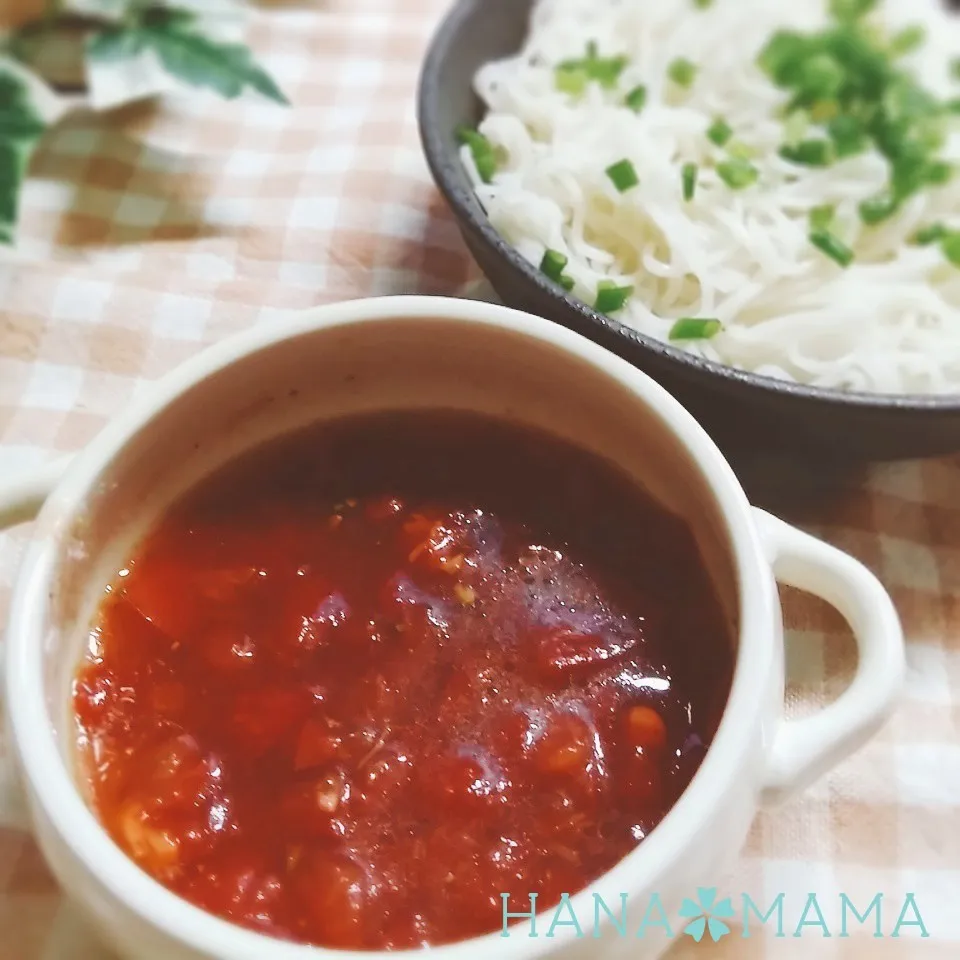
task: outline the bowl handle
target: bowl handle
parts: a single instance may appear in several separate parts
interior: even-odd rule
[[[902,627],[891,599],[876,577],[856,559],[756,508],[753,514],[777,581],[818,596],[838,610],[850,624],[857,645],[859,662],[851,684],[837,700],[809,718],[782,721],[770,747],[762,798],[765,803],[778,803],[809,785],[838,762],[864,745],[883,725],[898,694],[906,668]]]
[[[33,519],[64,473],[72,457],[67,456],[55,460],[43,466],[16,476],[0,478],[0,531]],[[29,825],[21,792],[12,764],[8,756],[0,759],[0,826],[27,829]],[[0,657],[0,676],[5,661]]]
[[[8,528],[34,519],[47,498],[59,482],[72,458],[68,455],[54,460],[37,468],[9,477],[0,477],[0,530]]]

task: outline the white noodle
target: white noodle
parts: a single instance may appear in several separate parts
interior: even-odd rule
[[[960,229],[960,178],[911,198],[896,217],[876,228],[863,227],[857,212],[859,202],[880,192],[889,179],[886,161],[873,151],[791,179],[796,170],[777,155],[785,134],[777,113],[787,98],[756,65],[756,57],[776,28],[815,28],[826,24],[825,0],[717,0],[705,11],[697,10],[691,0],[539,0],[525,48],[517,57],[482,67],[474,85],[489,110],[479,129],[507,158],[491,185],[481,183],[468,149],[462,155],[493,226],[535,266],[549,247],[567,254],[575,295],[592,304],[600,279],[634,286],[634,295],[616,318],[645,333],[665,340],[676,317],[716,316],[725,329],[712,340],[680,344],[690,351],[738,368],[821,386],[884,393],[960,393],[960,270],[946,263],[938,246],[917,247],[907,242],[919,226],[937,221]],[[878,16],[891,31],[916,22],[926,27],[926,43],[905,62],[934,94],[947,98],[959,93],[948,66],[960,50],[960,18],[948,14],[937,0],[882,0]],[[578,102],[556,90],[553,67],[563,60],[581,57],[591,38],[604,56],[629,56],[617,93],[592,85]],[[725,118],[741,141],[757,151],[758,185],[734,192],[713,169],[724,153],[704,136],[716,116]],[[809,243],[809,212],[822,204],[836,204],[838,231],[857,256],[845,271]],[[641,186],[619,195],[604,172],[608,165],[629,157],[640,175]],[[690,91],[676,91],[667,80],[667,65],[682,55],[700,68]],[[683,201],[679,167],[687,161],[700,166],[695,199]],[[648,88],[647,106],[638,115],[622,105],[623,92],[641,83]],[[960,162],[960,133],[953,132],[943,155]]]

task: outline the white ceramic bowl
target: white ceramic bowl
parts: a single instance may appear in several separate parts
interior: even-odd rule
[[[268,437],[313,420],[366,410],[429,407],[459,408],[505,416],[549,430],[615,460],[667,507],[690,521],[732,624],[737,646],[732,690],[716,738],[686,793],[644,842],[600,880],[570,900],[578,916],[593,917],[593,894],[616,906],[629,893],[628,930],[637,929],[653,892],[674,917],[683,897],[700,886],[714,886],[739,852],[758,805],[801,788],[871,737],[890,710],[903,674],[903,642],[896,612],[878,581],[855,560],[751,507],[729,466],[698,424],[660,387],[625,362],[558,325],[505,308],[469,301],[403,297],[330,305],[256,328],[215,346],[168,375],[128,408],[67,466],[56,464],[35,477],[7,481],[0,495],[0,525],[22,519],[44,500],[13,598],[6,648],[6,710],[32,828],[56,876],[110,945],[130,960],[319,960],[326,957],[375,959],[386,954],[330,951],[280,942],[227,924],[184,902],[147,876],[114,845],[84,801],[74,779],[69,686],[95,605],[124,555],[170,500],[220,463]],[[859,646],[859,668],[848,691],[819,714],[793,722],[783,718],[782,623],[775,578],[823,597],[850,621]],[[578,939],[570,926],[534,938],[522,920],[517,928],[430,951],[435,960],[530,960],[536,956],[654,958],[669,945],[663,938],[621,938],[608,922],[598,938]]]

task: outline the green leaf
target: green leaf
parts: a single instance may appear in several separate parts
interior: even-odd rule
[[[9,244],[13,242],[14,230],[18,215],[20,193],[30,158],[46,127],[44,122],[30,103],[28,86],[18,77],[10,73],[0,72],[0,243]]]
[[[212,88],[228,99],[238,96],[248,85],[270,99],[285,105],[290,103],[273,80],[265,71],[254,63],[251,51],[241,44],[222,44],[196,34],[171,30],[147,34],[147,42],[155,51],[168,71],[186,82],[196,86]]]
[[[45,123],[31,110],[15,105],[1,105],[0,110],[0,142],[27,142],[39,138],[45,130]]]
[[[144,37],[141,31],[136,29],[110,28],[90,36],[87,41],[87,55],[92,60],[102,62],[111,62],[133,58],[141,53],[145,45]]]
[[[28,163],[38,140],[20,142],[0,140],[0,241],[10,245],[13,241],[15,228],[18,219],[20,195]]]
[[[149,8],[132,25],[107,29],[98,33],[89,41],[88,52],[93,59],[102,61],[119,60],[135,56],[147,49],[152,50],[168,72],[189,85],[211,89],[227,99],[236,98],[249,87],[274,101],[285,105],[290,103],[270,75],[254,62],[252,52],[245,45],[219,42],[196,32],[195,16],[190,12],[174,8]]]
[[[197,15],[193,10],[180,7],[158,5],[154,4],[147,7],[141,14],[141,23],[150,29],[159,27],[166,28],[183,29],[193,27],[197,22]]]
[[[0,67],[0,110],[6,110],[12,106],[22,107],[29,104],[29,94],[25,84],[20,78],[11,73],[3,72]]]
[[[17,218],[19,193],[22,182],[21,151],[18,144],[6,141],[0,143],[0,224],[13,224]]]

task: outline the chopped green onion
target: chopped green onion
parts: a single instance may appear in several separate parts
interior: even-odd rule
[[[809,234],[809,239],[812,244],[842,267],[847,268],[854,258],[853,251],[831,233],[824,230],[814,230]]]
[[[770,36],[757,61],[776,86],[787,93],[785,136],[778,154],[787,160],[804,166],[824,166],[873,148],[888,162],[888,182],[882,192],[860,204],[860,216],[866,224],[878,224],[895,214],[904,201],[920,192],[950,182],[957,170],[940,154],[947,142],[949,113],[960,113],[960,97],[941,99],[929,91],[897,59],[921,47],[926,36],[921,26],[909,24],[887,35],[866,17],[879,6],[879,0],[828,0],[832,21],[821,29],[805,32],[782,30]],[[840,263],[853,255],[825,228],[811,224],[819,246]],[[805,132],[803,110],[811,123],[824,129],[825,136]],[[960,57],[953,66],[955,77],[960,81]]]
[[[914,129],[917,141],[928,153],[934,153],[942,148],[946,143],[948,131],[942,116],[917,119]]]
[[[949,232],[945,226],[941,223],[935,223],[917,231],[912,238],[912,242],[917,245],[926,246],[940,241],[947,237]]]
[[[934,161],[927,164],[925,172],[926,182],[931,185],[938,186],[943,185],[949,182],[955,172],[955,168],[950,164],[944,161]]]
[[[618,287],[613,281],[603,280],[598,283],[596,299],[594,308],[597,312],[607,314],[621,310],[633,292],[633,286]]]
[[[894,195],[903,200],[918,192],[925,185],[926,173],[923,151],[911,150],[903,153],[891,162],[891,182]]]
[[[784,159],[800,165],[821,167],[830,165],[834,158],[834,154],[831,142],[824,139],[809,139],[794,145],[785,145],[779,149],[779,155]]]
[[[881,122],[894,125],[899,121],[936,117],[940,112],[940,105],[936,98],[922,88],[918,86],[906,75],[890,81],[884,91],[879,104],[883,112]]]
[[[733,130],[722,117],[716,117],[706,132],[707,137],[718,147],[723,147],[729,141],[733,134]]]
[[[828,126],[828,133],[833,143],[834,153],[838,159],[858,154],[866,150],[867,142],[865,132],[861,123],[857,118],[847,114],[843,114],[831,120]]]
[[[693,0],[694,6],[701,10],[706,9],[713,5],[713,0]]]
[[[561,252],[553,249],[547,249],[544,254],[540,266],[540,270],[549,278],[553,280],[558,281],[569,261],[569,258]]]
[[[891,217],[900,207],[899,201],[894,197],[888,194],[881,194],[875,197],[865,200],[859,204],[859,212],[862,221],[869,225],[875,225]]]
[[[806,106],[823,102],[832,102],[842,88],[847,78],[847,71],[834,57],[827,53],[820,53],[806,59],[798,66],[799,73],[795,100]]]
[[[634,166],[629,159],[624,159],[607,168],[605,172],[617,190],[622,193],[627,191],[638,185],[640,181]]]
[[[759,175],[757,169],[749,162],[741,158],[734,158],[717,165],[717,173],[730,189],[744,189],[757,181]]]
[[[682,170],[682,187],[684,200],[688,202],[693,199],[695,193],[698,170],[696,163],[688,162],[683,165]]]
[[[579,96],[584,93],[590,81],[590,77],[586,70],[579,67],[560,66],[555,69],[555,86],[561,92],[573,96]]]
[[[796,79],[800,65],[808,54],[810,44],[807,37],[792,31],[780,30],[775,32],[761,52],[758,61],[760,66],[779,87],[786,87]]]
[[[614,58],[599,59],[594,62],[591,75],[602,87],[609,89],[615,88],[620,75],[627,65],[629,59],[625,57],[616,57]]]
[[[827,123],[839,115],[840,110],[837,100],[820,100],[813,103],[810,108],[810,115],[813,122],[821,124]]]
[[[792,110],[787,117],[784,126],[784,133],[786,141],[788,145],[794,145],[800,142],[803,138],[809,127],[810,121],[810,117],[807,111],[802,109]]]
[[[749,160],[756,155],[757,151],[743,142],[738,141],[729,145],[727,149],[728,154],[732,157],[744,160]]]
[[[550,279],[558,283],[568,292],[574,287],[574,280],[562,272],[567,265],[570,259],[560,251],[551,249],[546,249],[540,265],[541,272]]]
[[[466,127],[461,127],[457,132],[458,140],[469,147],[472,156],[480,179],[485,183],[491,183],[497,171],[498,163],[495,149],[489,140],[482,134],[476,130]]]
[[[647,101],[647,88],[643,85],[639,85],[629,92],[625,98],[625,105],[634,111],[638,113],[642,111]]]
[[[585,57],[561,62],[555,69],[555,82],[558,88],[565,92],[577,94],[584,92],[588,83],[592,81],[607,89],[615,88],[621,74],[627,65],[629,59],[625,56],[607,57],[599,57],[596,42],[589,41]]]
[[[698,69],[696,65],[688,59],[683,57],[678,57],[669,64],[667,71],[668,77],[679,86],[685,88],[689,88],[695,80]]]
[[[819,231],[827,231],[832,223],[836,212],[834,206],[828,204],[815,207],[809,212],[809,221],[812,230]]]
[[[914,51],[922,45],[926,37],[925,29],[917,24],[902,29],[891,38],[890,45],[890,51],[893,56],[903,56]]]
[[[722,324],[718,319],[685,317],[677,320],[673,325],[668,335],[669,340],[689,340],[706,339],[714,336],[722,330]]]
[[[837,20],[849,22],[859,20],[874,9],[879,0],[830,0],[830,12]]]
[[[960,267],[960,232],[950,232],[941,241],[941,249],[948,260],[954,265]]]

